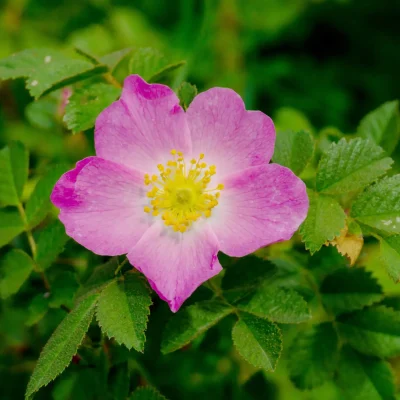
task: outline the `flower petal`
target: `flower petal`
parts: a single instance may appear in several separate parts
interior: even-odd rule
[[[51,197],[52,202],[61,210],[59,217],[66,227],[67,234],[79,243],[97,254],[104,255],[118,255],[126,253],[133,247],[150,225],[149,216],[143,212],[143,207],[146,203],[143,185],[143,177],[141,173],[109,161],[96,157],[90,157],[77,163],[76,168],[64,174],[55,185]]]
[[[163,300],[167,301],[172,311],[176,312],[184,301],[190,296],[199,285],[220,272],[222,268],[217,258],[218,248],[217,239],[207,223],[198,224],[191,230],[183,234],[174,232],[160,221],[149,228],[133,249],[127,255],[130,263],[145,275],[153,288]]]
[[[95,135],[95,141],[96,153],[99,157],[122,164],[137,170],[148,173],[154,172],[158,163],[166,161],[169,157],[170,150],[177,149],[188,153],[191,147],[190,136],[187,125],[185,112],[179,105],[179,101],[176,95],[169,87],[159,84],[147,84],[139,75],[131,75],[126,78],[120,100],[116,101],[103,111],[96,120]]]
[[[305,185],[290,169],[276,164],[269,164],[250,168],[244,171],[231,175],[224,180],[225,187],[221,194],[219,205],[214,208],[210,223],[220,243],[220,250],[231,256],[243,256],[253,252],[259,248],[273,243],[290,239],[293,234],[306,217],[309,203]]]
[[[272,120],[260,111],[246,111],[241,97],[231,89],[219,88],[213,88],[196,96],[187,111],[187,118],[192,140],[193,156],[204,153],[207,163],[216,165],[219,178],[237,171],[269,162],[273,154],[275,139],[275,130]]]

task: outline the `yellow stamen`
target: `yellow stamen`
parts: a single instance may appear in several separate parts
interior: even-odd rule
[[[218,205],[218,200],[220,197],[220,191],[224,189],[224,185],[220,183],[213,189],[207,189],[208,185],[211,181],[211,177],[216,174],[216,165],[207,166],[206,162],[199,162],[206,157],[202,152],[196,161],[195,157],[189,161],[190,168],[186,168],[183,152],[172,149],[170,152],[174,159],[167,161],[165,165],[160,164],[156,165],[160,176],[144,174],[144,184],[151,187],[147,194],[150,205],[144,207],[144,213],[150,213],[155,217],[160,216],[166,226],[170,226],[175,232],[185,233],[193,223],[201,218],[209,218],[212,214],[212,209]]]

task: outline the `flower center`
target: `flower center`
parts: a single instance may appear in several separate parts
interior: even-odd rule
[[[215,165],[208,166],[203,160],[205,154],[200,154],[197,160],[195,159],[190,160],[190,167],[186,165],[184,158],[183,153],[175,150],[171,150],[172,160],[168,161],[165,165],[159,164],[157,167],[159,171],[159,175],[153,175],[145,174],[144,179],[144,184],[152,188],[147,192],[147,197],[151,199],[149,205],[144,207],[144,212],[150,213],[154,216],[161,215],[165,225],[172,227],[174,231],[185,232],[192,224],[195,221],[201,217],[207,218],[211,216],[212,209],[218,205],[218,199],[220,196],[220,191],[224,188],[223,184],[218,184],[216,188],[208,189],[208,185],[211,181],[211,177],[216,174],[216,169]]]

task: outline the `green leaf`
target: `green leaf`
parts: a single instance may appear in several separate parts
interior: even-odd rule
[[[67,170],[67,166],[63,165],[55,165],[48,169],[46,173],[39,181],[36,185],[31,196],[26,205],[26,214],[29,227],[33,228],[43,220],[51,209],[50,195],[53,189],[55,184],[61,176]]]
[[[247,312],[261,317],[265,317],[275,322],[282,323],[299,323],[308,320],[311,316],[307,304],[301,296],[294,290],[271,286],[272,285],[268,282],[255,289],[255,292],[241,300],[236,305],[238,308]]]
[[[384,306],[375,306],[349,314],[342,315],[338,320],[338,324],[340,336],[347,341],[356,349],[362,353],[369,355],[374,355],[380,357],[390,357],[400,355],[400,312]]]
[[[100,63],[108,66],[110,72],[113,72],[123,59],[132,52],[132,48],[127,48],[107,54],[99,58]]]
[[[56,129],[59,124],[58,118],[59,108],[59,98],[55,99],[53,95],[50,99],[49,97],[42,98],[36,101],[33,101],[26,106],[25,111],[25,115],[30,124],[38,128],[45,130],[49,130]],[[54,92],[60,96],[59,92]]]
[[[380,251],[381,259],[390,277],[396,282],[400,282],[400,235],[395,235],[384,238],[380,238]]]
[[[396,175],[391,177],[386,177],[376,184],[371,186],[358,196],[352,205],[351,216],[361,223],[389,234],[400,234],[400,175]]]
[[[319,163],[316,180],[316,189],[321,193],[337,195],[362,189],[379,178],[390,168],[393,161],[390,157],[387,157],[383,149],[378,146],[371,141],[359,138],[351,140],[348,142],[343,138],[337,143],[332,143],[329,149],[322,157]]]
[[[64,249],[64,247],[69,238],[66,234],[64,226],[59,220],[55,220],[42,230],[39,235],[37,241],[37,251],[35,260],[41,270],[45,270],[55,261],[57,257]]]
[[[197,87],[187,82],[182,82],[177,91],[177,94],[180,101],[180,104],[185,111],[189,106],[197,94],[198,92]]]
[[[32,326],[36,324],[44,317],[48,310],[49,305],[49,301],[47,297],[43,294],[37,294],[33,299],[28,307],[29,315],[25,322],[26,326]]]
[[[400,134],[400,126],[399,103],[396,99],[395,101],[387,102],[382,105],[365,116],[361,121],[357,130],[357,134],[366,139],[370,139],[385,149],[390,154],[393,152],[398,143]]]
[[[0,60],[0,79],[12,79],[22,77],[26,78],[26,86],[32,96],[37,98],[52,91],[98,74],[102,74],[108,71],[107,65],[94,65],[87,61],[68,57],[57,50],[43,49],[28,49]]]
[[[274,154],[272,160],[274,162],[289,168],[298,176],[304,169],[312,157],[314,149],[314,142],[310,133],[306,131],[300,131],[296,132],[292,131],[279,131],[277,134]]]
[[[22,285],[27,280],[34,268],[34,261],[24,252],[21,250],[13,249],[4,256],[1,262],[1,270],[0,293],[2,298],[4,299],[18,292]]]
[[[130,400],[168,400],[163,396],[155,389],[151,387],[142,387],[133,392],[129,399]]]
[[[33,373],[28,384],[25,397],[29,397],[34,393],[38,391],[41,387],[45,386],[63,372],[65,368],[69,365],[79,346],[84,338],[94,314],[96,304],[99,296],[95,294],[88,297],[78,305],[75,309],[71,311],[56,329],[43,349]]]
[[[65,110],[64,121],[69,129],[75,133],[89,129],[93,127],[96,119],[100,113],[102,111],[118,98],[121,92],[121,89],[104,83],[96,83],[91,85],[82,87],[75,90],[70,98]]]
[[[337,364],[339,353],[339,347],[338,338],[335,330],[331,323],[321,323],[323,324],[314,325],[299,333],[291,346],[289,354],[289,375],[295,386],[301,389],[311,389],[321,385],[326,381],[332,378]]]
[[[227,291],[249,289],[253,289],[259,286],[263,282],[269,279],[276,273],[277,269],[270,261],[264,260],[254,256],[249,256],[247,257],[241,258],[233,265],[227,268],[222,280],[222,290]]]
[[[175,351],[183,347],[192,341],[201,334],[219,322],[223,318],[233,312],[233,308],[219,300],[214,299],[200,302],[190,306],[186,307],[173,316],[168,322],[164,331],[161,347],[161,351],[165,354]]]
[[[258,368],[262,368],[267,371],[274,370],[282,350],[282,340],[281,333],[278,327],[267,319],[258,317],[248,313],[239,312],[239,320],[234,327],[232,333],[233,341],[237,350],[242,357],[251,364]]]
[[[130,73],[139,75],[148,82],[157,82],[163,78],[167,74],[187,63],[184,61],[170,64],[164,55],[160,52],[152,48],[139,48],[132,56],[129,67]]]
[[[147,325],[149,312],[149,308],[152,303],[148,288],[141,276],[135,273],[129,273],[124,276],[124,280],[114,281],[101,292],[97,309],[97,319],[102,330],[108,336],[115,339],[118,343],[123,344],[129,349],[134,348],[135,350],[143,352],[145,340],[145,332]]]
[[[362,268],[341,268],[326,277],[322,283],[320,289],[322,300],[325,306],[336,314],[358,310],[364,307],[380,301],[383,297],[382,289],[375,278],[373,278],[371,273]]]
[[[0,209],[0,247],[1,247],[7,244],[18,235],[24,231],[24,224],[20,215],[18,211],[13,209]]]
[[[80,288],[76,294],[76,301],[79,302],[89,295],[95,293],[100,293],[105,287],[111,283],[116,279],[115,272],[118,266],[118,258],[113,256],[107,263],[97,266],[93,271],[91,275],[84,285]]]
[[[29,157],[28,152],[22,143],[18,142],[11,142],[11,144],[0,151],[0,206],[15,205],[19,205],[23,189],[28,177]]]
[[[306,247],[312,254],[319,250],[327,241],[333,240],[336,236],[340,235],[340,231],[344,228],[346,215],[337,201],[330,197],[324,196],[309,190],[307,191],[310,201],[310,205],[307,217],[301,226],[299,231],[301,235]]]
[[[345,400],[383,400],[394,399],[396,388],[393,374],[388,363],[384,361],[364,356],[354,351],[346,345],[341,354],[338,372],[337,383],[343,392]]]

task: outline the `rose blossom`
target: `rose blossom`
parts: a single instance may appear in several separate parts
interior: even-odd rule
[[[219,251],[238,258],[269,244],[290,239],[307,215],[308,199],[304,183],[287,168],[276,164],[269,164],[274,149],[275,132],[272,120],[260,111],[246,111],[242,99],[232,89],[214,88],[200,94],[195,98],[186,112],[180,107],[178,98],[169,87],[158,84],[148,84],[139,76],[133,75],[126,78],[121,98],[103,111],[97,118],[95,132],[96,156],[80,160],[74,169],[64,174],[57,183],[50,198],[60,210],[59,218],[65,225],[67,234],[79,243],[97,254],[112,256],[126,254],[131,264],[146,276],[151,286],[175,313],[200,284],[219,273],[222,269],[217,257]]]

